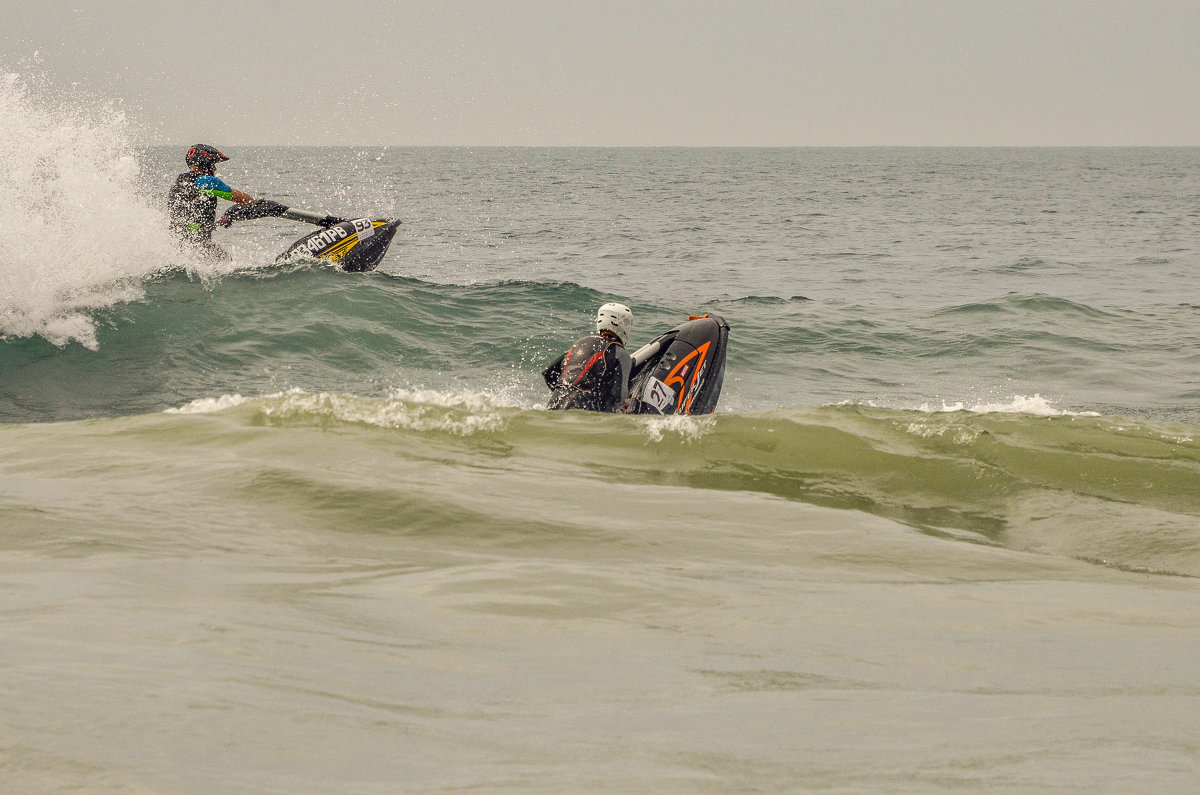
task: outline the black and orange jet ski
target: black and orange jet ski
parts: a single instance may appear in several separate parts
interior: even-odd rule
[[[707,314],[694,317],[657,337],[631,354],[633,365],[630,380],[631,401],[634,407],[631,413],[669,415],[675,414],[688,415],[713,413],[719,399],[723,382],[730,327],[721,316]]]
[[[268,199],[258,199],[249,204],[232,207],[218,222],[227,227],[235,222],[266,217],[280,217],[313,224],[322,228],[297,240],[275,260],[281,262],[304,257],[329,261],[347,272],[363,272],[375,269],[386,253],[401,221],[393,219],[379,219],[363,218],[347,219],[291,208]]]

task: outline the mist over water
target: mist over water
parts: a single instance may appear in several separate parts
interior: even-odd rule
[[[1200,775],[1196,634],[1200,626],[1200,287],[1200,149],[670,149],[238,148],[210,139],[232,157],[218,173],[235,188],[317,212],[399,218],[405,222],[377,272],[351,275],[316,262],[273,263],[307,228],[270,218],[216,231],[232,262],[190,262],[168,239],[161,201],[182,164],[183,147],[140,148],[116,107],[48,102],[20,75],[0,79],[0,216],[11,240],[0,260],[0,614],[0,777],[11,789],[118,791],[730,790],[1185,789]],[[696,313],[720,313],[732,327],[722,400],[714,416],[651,418],[546,411],[541,369],[587,329],[596,306],[615,299],[634,308],[634,347]]]

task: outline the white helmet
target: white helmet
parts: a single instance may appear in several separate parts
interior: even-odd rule
[[[615,334],[624,346],[633,328],[633,316],[629,307],[619,303],[606,303],[599,308],[595,321],[597,334],[603,331],[609,331]]]

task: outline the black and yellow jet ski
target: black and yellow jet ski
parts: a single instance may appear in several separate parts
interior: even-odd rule
[[[266,217],[281,217],[313,224],[322,228],[297,240],[276,259],[277,263],[304,257],[329,261],[347,272],[363,272],[375,269],[386,253],[401,221],[393,219],[379,219],[363,218],[347,219],[291,208],[268,199],[258,199],[247,205],[236,206],[221,217],[219,224],[228,227],[234,222]]]

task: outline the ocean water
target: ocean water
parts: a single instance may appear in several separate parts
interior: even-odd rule
[[[271,218],[216,232],[232,262],[192,261],[167,238],[161,200],[181,165],[183,147],[143,147],[115,109],[52,104],[11,75],[0,84],[0,456],[0,786],[6,791],[220,792],[575,791],[1192,791],[1200,774],[1200,149],[531,149],[227,147],[220,173],[233,187],[307,209],[404,221],[388,255],[375,273],[350,275],[312,261],[276,266],[273,258],[308,228]],[[656,418],[546,412],[540,369],[586,330],[596,305],[615,299],[634,309],[634,346],[695,313],[721,313],[732,327],[722,403],[710,417]]]

